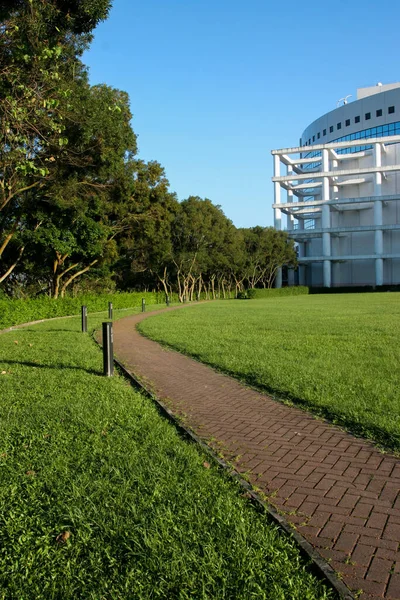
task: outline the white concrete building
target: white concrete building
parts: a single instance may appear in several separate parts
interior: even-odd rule
[[[289,271],[287,283],[313,286],[375,286],[400,284],[400,83],[357,89],[357,100],[343,105],[319,118],[306,128],[297,147],[273,150],[275,199],[274,203],[275,225],[277,229],[285,228],[298,245],[298,272]],[[282,274],[278,273],[276,287],[282,286]]]

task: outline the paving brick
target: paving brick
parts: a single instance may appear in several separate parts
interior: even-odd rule
[[[375,528],[379,529],[383,531],[385,527],[388,520],[388,516],[384,514],[380,513],[377,512],[373,510],[368,519],[366,523],[367,528]]]
[[[387,590],[386,598],[389,600],[398,600],[400,597],[400,575],[398,574],[392,574],[389,583]]]
[[[378,598],[382,598],[385,591],[386,585],[385,583],[381,583],[359,578],[353,578],[352,581],[352,589],[358,590],[362,590],[365,594],[369,594],[371,598],[377,599]],[[361,600],[363,600],[365,596],[361,596]]]
[[[328,521],[324,527],[322,528],[320,533],[321,537],[324,537],[329,539],[336,540],[338,537],[344,526],[342,522],[340,522]]]
[[[388,523],[383,533],[382,538],[387,540],[391,540],[400,542],[400,525],[391,523]]]
[[[372,504],[367,504],[361,503],[359,502],[355,507],[353,510],[351,514],[352,516],[368,518],[371,513],[373,506]]]
[[[359,537],[357,534],[351,533],[342,532],[336,542],[334,548],[338,551],[342,551],[346,553],[351,554]]]
[[[375,548],[370,546],[365,545],[360,543],[357,543],[351,555],[351,560],[357,564],[363,566],[368,567],[375,552]]]
[[[379,557],[375,556],[372,560],[366,575],[366,579],[377,582],[387,583],[389,579],[390,573],[392,566],[392,562]]]
[[[359,499],[359,496],[351,493],[346,493],[343,497],[338,504],[339,507],[344,507],[353,509],[357,503]]]

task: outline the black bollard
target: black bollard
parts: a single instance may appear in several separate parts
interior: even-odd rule
[[[81,308],[81,326],[82,332],[87,332],[87,306],[83,305]]]
[[[112,376],[114,371],[113,352],[113,324],[110,322],[103,322],[102,326],[103,342],[103,374],[106,376]]]
[[[108,317],[111,321],[113,318],[113,306],[112,302],[109,302],[108,305]]]
[[[145,312],[145,300],[146,299],[142,298],[142,312]]]

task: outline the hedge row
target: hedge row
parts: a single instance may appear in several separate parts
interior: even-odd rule
[[[353,293],[392,292],[390,291],[396,292],[400,291],[400,285],[396,284],[397,285],[367,286],[369,285],[361,286],[341,286],[328,288],[326,287],[316,287],[310,288],[310,294],[336,294]]]
[[[88,312],[98,312],[108,310],[108,303],[112,301],[114,309],[130,308],[141,306],[142,298],[144,298],[147,305],[157,304],[165,302],[165,293],[139,292],[133,292],[131,293],[101,294],[101,295],[90,294],[84,295],[74,298],[70,297],[57,299],[57,300],[44,297],[33,299],[14,300],[2,298],[0,300],[0,329],[14,326],[19,324],[42,319],[80,314],[81,306],[85,304],[88,308]],[[175,294],[169,300],[175,303],[178,299]]]
[[[258,299],[279,297],[284,296],[290,296],[305,295],[309,294],[309,288],[305,286],[293,286],[291,287],[276,288],[264,289],[250,289],[240,294],[240,297],[238,293],[238,298],[243,298],[243,294],[245,294],[245,297],[250,299],[254,298]]]

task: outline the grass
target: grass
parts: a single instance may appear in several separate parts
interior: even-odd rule
[[[399,380],[400,348],[400,293],[380,294],[316,295],[263,300],[243,300],[205,304],[186,310],[157,316],[143,322],[139,327],[144,334],[233,375],[263,390],[298,403],[392,450],[400,451],[400,403]]]
[[[197,447],[182,440],[172,425],[162,418],[149,400],[133,390],[122,376],[102,377],[102,354],[90,336],[80,333],[80,319],[75,318],[53,321],[0,335],[0,598],[10,600],[50,599],[137,600],[167,599],[310,600],[334,597],[310,571],[294,543],[270,523],[266,515],[256,511],[241,494],[241,489],[216,467],[205,464],[206,458]],[[90,318],[91,327],[100,327],[102,315]]]

